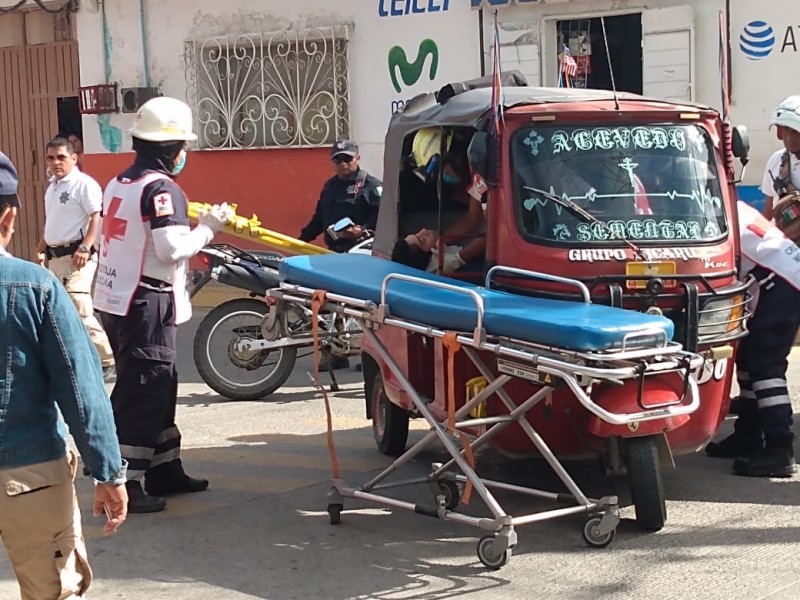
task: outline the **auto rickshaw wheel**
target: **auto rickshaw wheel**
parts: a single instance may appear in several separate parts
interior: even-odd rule
[[[512,556],[512,549],[509,548],[499,553],[495,551],[495,535],[487,535],[480,539],[477,546],[477,555],[482,564],[488,568],[493,570],[497,570],[508,564]]]
[[[627,456],[628,478],[632,501],[635,508],[637,525],[646,530],[657,531],[663,528],[666,521],[667,513],[657,445],[654,435],[627,439]]]
[[[329,517],[329,521],[331,525],[338,525],[341,520],[341,512],[344,506],[340,504],[330,504],[327,506],[327,510]]]
[[[371,397],[372,421],[374,439],[380,452],[386,455],[399,455],[405,450],[408,438],[409,416],[408,412],[392,403],[385,392],[382,376],[379,372],[374,378],[370,393]]]

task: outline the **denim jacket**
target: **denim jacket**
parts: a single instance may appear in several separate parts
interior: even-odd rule
[[[0,247],[0,403],[0,469],[27,466],[57,459],[67,454],[66,430],[58,413],[63,415],[86,467],[95,480],[102,482],[118,480],[124,473],[110,400],[105,390],[100,359],[66,290],[49,271],[37,265],[10,256]]]

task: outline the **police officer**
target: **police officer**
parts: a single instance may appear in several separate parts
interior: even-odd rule
[[[65,286],[79,313],[100,357],[106,382],[113,378],[114,360],[107,336],[93,311],[91,292],[97,266],[94,245],[98,236],[102,201],[102,189],[94,179],[80,170],[77,165],[78,155],[71,141],[57,136],[47,144],[45,152],[48,168],[52,175],[44,197],[45,219],[43,235],[37,247],[37,263],[44,265],[47,259],[47,266]]]
[[[323,232],[326,245],[335,252],[346,252],[353,247],[366,230],[374,230],[377,223],[378,209],[382,191],[382,182],[360,168],[360,157],[358,147],[353,141],[343,140],[335,143],[331,150],[331,157],[336,174],[326,181],[323,187],[312,218],[300,233],[299,240],[310,242]],[[326,230],[341,219],[349,217],[356,225],[341,233],[340,239],[333,239]]]
[[[176,326],[191,318],[191,305],[185,285],[187,260],[199,252],[225,224],[226,220],[217,210],[200,215],[198,227],[190,230],[187,198],[175,180],[187,161],[187,142],[195,140],[191,110],[185,103],[173,98],[159,97],[146,102],[139,110],[131,134],[136,155],[134,163],[107,186],[104,196],[102,238],[94,300],[110,340],[117,364],[117,381],[111,396],[122,456],[128,461],[127,487],[130,513],[155,512],[165,509],[165,495],[203,491],[208,487],[208,480],[189,477],[184,471],[180,457],[181,435],[175,423],[178,379],[176,369]]]

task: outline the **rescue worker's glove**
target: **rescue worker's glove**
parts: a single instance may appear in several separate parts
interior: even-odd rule
[[[800,245],[800,192],[795,191],[783,196],[774,207],[773,213],[775,224],[782,230],[784,234],[796,244]]]
[[[225,203],[218,205],[214,205],[209,209],[203,209],[198,216],[198,222],[202,225],[204,225],[216,233],[222,230],[224,226],[232,221],[233,215],[233,210]]]
[[[458,246],[445,246],[442,261],[442,273],[446,274],[450,274],[455,272],[465,264],[459,253],[460,249]],[[428,270],[434,272],[438,270],[439,261],[438,248],[433,248]]]

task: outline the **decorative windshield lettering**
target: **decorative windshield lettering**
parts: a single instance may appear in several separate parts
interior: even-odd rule
[[[607,150],[619,149],[626,150],[633,148],[647,150],[653,149],[662,150],[670,147],[683,153],[687,147],[686,134],[682,128],[670,128],[638,126],[631,128],[614,128],[576,129],[571,134],[562,130],[557,131],[552,134],[550,140],[552,154],[576,151]],[[528,140],[532,134],[540,135],[532,131],[523,143],[529,145]],[[536,146],[538,155],[538,143]]]
[[[592,245],[615,241],[681,243],[718,240],[728,232],[720,174],[709,133],[700,124],[629,124],[618,126],[601,124],[561,125],[554,127],[538,122],[535,127],[528,128],[512,141],[515,194],[523,234],[527,237],[548,239],[567,245]]]
[[[584,242],[607,241],[613,239],[629,239],[637,241],[656,240],[694,240],[702,238],[700,224],[695,221],[682,221],[645,219],[625,221],[619,220],[609,220],[607,223],[608,229],[597,223],[579,223],[576,227],[576,240]]]

